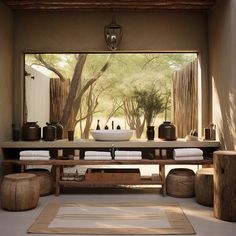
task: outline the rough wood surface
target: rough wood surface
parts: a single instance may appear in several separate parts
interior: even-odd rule
[[[214,191],[213,188],[213,172],[214,172],[213,168],[202,168],[197,171],[195,178],[195,192],[196,200],[199,204],[207,206],[213,206]]]
[[[135,168],[136,169],[106,169],[100,169],[88,168],[85,174],[85,181],[90,181],[95,182],[93,181],[100,182],[115,182],[119,183],[126,182],[139,182],[141,177],[140,174],[140,170]]]
[[[166,180],[166,186],[167,194],[171,196],[178,197],[193,197],[194,195],[194,180],[195,174],[192,170],[183,168],[179,168],[175,169],[172,169],[168,174]]]
[[[166,9],[171,10],[177,10],[181,9],[183,10],[196,9],[200,10],[204,9],[208,9],[213,6],[216,2],[216,0],[163,0],[116,0],[118,1],[110,0],[57,0],[3,0],[4,3],[13,9],[20,10],[55,10],[72,10],[89,11],[110,10],[142,11]]]
[[[36,207],[38,203],[39,195],[39,181],[35,175],[33,174],[21,173],[19,174],[14,174],[6,175],[3,180],[1,188],[1,200],[2,208],[7,210],[14,211],[20,211],[32,209]]]
[[[183,138],[188,134],[189,134],[192,129],[197,129],[198,125],[198,59],[190,63],[185,67],[181,70],[176,71],[173,75],[173,114],[172,118],[173,122],[177,127],[178,137]]]
[[[216,218],[227,221],[236,221],[236,171],[235,173],[236,167],[236,151],[218,151],[214,153],[214,158],[213,162],[214,168],[214,214]]]

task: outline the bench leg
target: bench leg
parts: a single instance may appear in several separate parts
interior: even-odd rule
[[[159,165],[159,174],[161,178],[162,184],[162,195],[165,196],[166,196],[166,185],[165,170],[165,165]]]
[[[56,174],[55,187],[55,195],[58,196],[60,195],[60,166],[58,165],[55,166],[56,170]]]

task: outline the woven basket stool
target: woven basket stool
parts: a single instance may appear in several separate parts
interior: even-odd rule
[[[23,173],[20,173],[16,174],[11,174],[4,176],[4,178],[1,187],[1,204],[2,208],[7,210],[14,211],[20,211],[29,210],[34,208],[37,206],[39,198],[39,183],[38,178],[33,174]]]
[[[48,195],[52,193],[53,183],[52,177],[51,173],[48,170],[44,169],[37,168],[33,169],[29,169],[25,170],[25,173],[29,173],[34,174],[36,175],[39,181],[40,186],[39,191],[40,189],[40,196],[44,196]]]
[[[195,174],[192,170],[184,168],[171,169],[167,176],[166,181],[167,194],[174,197],[183,197],[181,198],[189,197],[193,197],[194,195],[194,180]]]

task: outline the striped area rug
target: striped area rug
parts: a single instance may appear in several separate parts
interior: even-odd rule
[[[50,203],[47,205],[33,224],[28,230],[27,233],[64,234],[111,235],[119,234],[127,235],[131,234],[135,235],[176,234],[195,234],[195,231],[178,204],[159,204],[142,202],[132,203],[62,203]]]

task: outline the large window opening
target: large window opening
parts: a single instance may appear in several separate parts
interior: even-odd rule
[[[197,108],[197,53],[78,53],[67,53],[63,54],[53,53],[41,53],[39,54],[25,54],[25,89],[24,122],[37,121],[42,128],[48,122],[59,122],[64,126],[65,134],[67,130],[74,130],[76,139],[90,138],[90,130],[96,129],[98,122],[101,129],[112,128],[131,129],[135,130],[133,139],[146,137],[146,125],[153,125],[157,128],[163,121],[171,121],[176,124],[178,137],[185,137],[193,129],[197,129]]]

